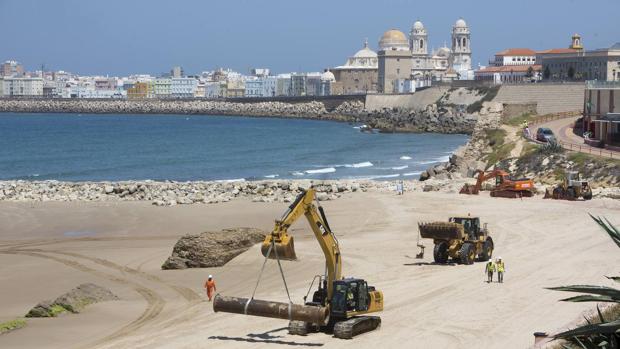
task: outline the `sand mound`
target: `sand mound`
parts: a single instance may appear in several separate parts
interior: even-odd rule
[[[60,296],[54,301],[44,301],[39,303],[26,314],[26,317],[54,317],[61,313],[68,311],[74,313],[79,313],[87,305],[100,302],[120,299],[109,290],[100,286],[90,283],[85,283]]]
[[[224,265],[238,255],[246,251],[253,245],[264,240],[266,232],[253,228],[231,228],[216,232],[205,232],[198,234],[189,234],[184,236],[175,244],[172,254],[165,262],[162,266],[162,269],[178,269],[208,267],[219,267]]]

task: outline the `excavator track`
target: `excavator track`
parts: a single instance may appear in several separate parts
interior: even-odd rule
[[[357,335],[377,329],[380,325],[381,321],[380,317],[376,316],[359,316],[346,320],[337,322],[334,326],[333,333],[335,338],[346,339],[351,339]]]
[[[310,333],[319,332],[320,329],[318,325],[311,323],[303,321],[295,320],[289,321],[288,332],[289,334],[296,335],[304,336]]]

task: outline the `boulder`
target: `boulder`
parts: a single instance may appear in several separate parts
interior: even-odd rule
[[[188,234],[180,238],[173,248],[172,255],[162,264],[162,269],[179,269],[192,268],[219,267],[224,265],[235,257],[249,249],[251,246],[264,240],[266,232],[253,228],[232,228],[216,232],[205,232],[198,234]]]
[[[116,300],[120,299],[108,289],[92,283],[84,283],[57,298],[55,301],[43,301],[39,303],[26,314],[26,317],[55,317],[60,314],[65,312],[78,313],[84,309],[88,305],[99,302]]]

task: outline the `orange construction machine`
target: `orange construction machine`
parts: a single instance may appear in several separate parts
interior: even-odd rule
[[[485,173],[484,171],[478,170],[478,178],[475,185],[465,184],[460,191],[461,194],[472,194],[477,195],[481,188],[483,182],[495,177],[496,183],[495,187],[491,191],[489,196],[496,197],[505,197],[509,198],[528,197],[533,196],[534,190],[534,184],[532,180],[528,178],[516,179],[511,178],[507,172],[499,169],[495,169]]]

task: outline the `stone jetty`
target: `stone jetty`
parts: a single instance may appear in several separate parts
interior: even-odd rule
[[[245,103],[207,100],[103,100],[68,99],[0,99],[0,112],[37,113],[122,114],[171,114],[194,115],[218,115],[295,118],[314,119],[366,124],[383,132],[431,132],[453,134],[472,134],[477,117],[461,112],[462,108],[433,104],[416,109],[404,108],[387,108],[370,111],[365,110],[364,102],[358,101],[346,101],[329,111],[321,100],[301,103],[289,103],[273,101],[265,102],[249,102]]]

